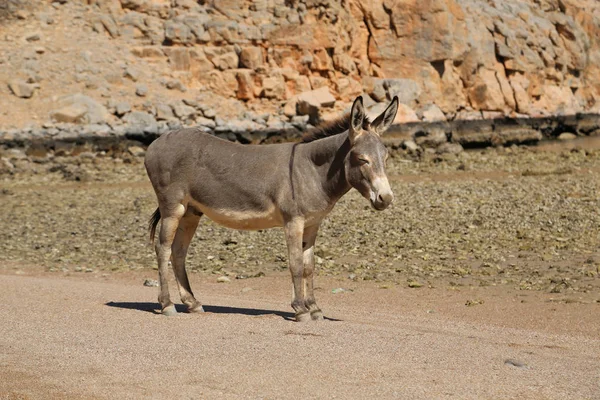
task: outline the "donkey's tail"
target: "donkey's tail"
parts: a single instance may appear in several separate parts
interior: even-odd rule
[[[151,244],[154,244],[154,240],[156,228],[161,218],[160,208],[157,208],[150,218],[149,221],[150,240]]]

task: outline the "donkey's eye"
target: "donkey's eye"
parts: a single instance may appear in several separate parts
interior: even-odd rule
[[[368,159],[360,157],[358,159],[359,164],[362,165],[366,165],[370,163]]]

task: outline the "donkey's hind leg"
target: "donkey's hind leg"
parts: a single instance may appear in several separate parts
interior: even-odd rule
[[[196,300],[191,289],[185,267],[185,261],[188,249],[199,222],[202,213],[198,212],[190,206],[184,216],[180,221],[175,236],[172,247],[172,265],[177,282],[181,299],[183,303],[187,306],[189,312],[203,312],[202,304]]]
[[[158,298],[163,314],[169,316],[177,313],[174,305],[170,299],[167,277],[168,271],[168,263],[172,253],[171,248],[180,220],[185,212],[185,208],[183,204],[178,204],[173,207],[160,207],[161,219],[161,225],[159,233],[159,239],[156,243],[155,248],[157,256],[158,264],[160,287],[160,293]]]

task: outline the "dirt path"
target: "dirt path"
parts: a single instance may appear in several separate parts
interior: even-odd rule
[[[521,293],[498,288],[452,290],[432,289],[425,291],[397,287],[385,290],[366,282],[349,284],[341,279],[318,277],[319,301],[330,320],[319,323],[298,324],[290,321],[288,275],[283,273],[221,285],[195,274],[191,283],[207,305],[204,315],[180,314],[172,319],[155,314],[156,288],[146,288],[141,283],[149,271],[103,276],[91,274],[59,278],[53,274],[17,275],[6,269],[0,279],[0,399],[75,398],[125,399],[130,398],[295,398],[510,399],[600,399],[600,316],[597,303],[563,303],[550,294],[535,292]],[[483,304],[467,308],[464,301],[475,298],[483,300]],[[335,294],[330,291],[342,284],[349,291]]]

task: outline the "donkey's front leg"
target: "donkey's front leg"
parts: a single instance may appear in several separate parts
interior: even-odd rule
[[[315,226],[305,227],[303,234],[303,261],[304,269],[303,273],[305,288],[306,286],[305,299],[305,304],[309,311],[313,320],[322,320],[324,315],[316,303],[314,292],[314,247],[315,241],[319,227],[319,225],[313,225]]]
[[[311,319],[309,311],[305,304],[303,275],[304,275],[302,240],[304,228],[304,221],[301,217],[291,218],[285,222],[284,228],[288,250],[288,258],[289,266],[292,278],[293,288],[293,297],[291,305],[296,314],[296,320],[300,323]]]

